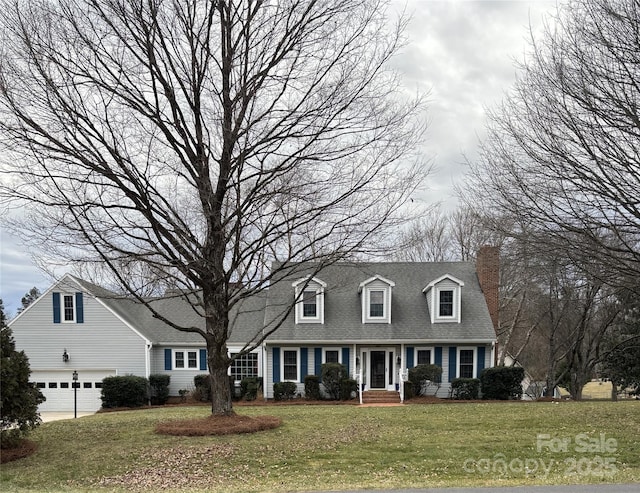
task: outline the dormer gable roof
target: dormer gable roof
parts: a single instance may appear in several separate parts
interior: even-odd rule
[[[424,293],[428,292],[429,290],[430,289],[444,280],[447,279],[457,284],[461,287],[465,286],[464,285],[464,282],[449,274],[445,274],[430,282],[422,291]]]
[[[379,280],[388,285],[391,287],[395,287],[395,283],[392,281],[385,278],[380,275],[376,274],[376,275],[360,283],[358,288],[358,292],[361,292],[364,287],[372,282]]]
[[[316,277],[306,276],[308,277],[301,278],[291,284],[295,288],[299,286],[300,284],[311,283],[311,282],[319,284],[322,288],[326,288],[327,287],[327,283]]]

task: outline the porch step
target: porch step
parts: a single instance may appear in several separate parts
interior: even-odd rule
[[[398,392],[392,391],[386,391],[383,390],[379,391],[367,391],[363,392],[363,404],[400,404],[400,396]]]

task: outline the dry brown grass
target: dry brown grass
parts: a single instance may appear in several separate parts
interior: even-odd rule
[[[250,433],[277,428],[281,423],[281,419],[273,416],[259,416],[253,417],[233,414],[228,416],[211,415],[204,418],[185,420],[176,420],[159,423],[155,428],[155,433],[162,434],[180,436],[201,436],[222,435]]]

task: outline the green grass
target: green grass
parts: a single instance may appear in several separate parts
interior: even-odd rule
[[[202,491],[249,492],[357,489],[362,488],[407,488],[468,485],[481,486],[615,482],[640,482],[640,402],[526,403],[477,403],[466,404],[412,405],[401,407],[305,406],[241,407],[236,411],[247,415],[270,414],[283,418],[283,425],[277,429],[250,435],[188,438],[154,435],[153,428],[158,421],[207,415],[207,407],[168,408],[103,414],[77,419],[44,424],[30,437],[40,445],[36,455],[1,467],[0,491]],[[568,440],[565,452],[537,446],[537,434],[548,434],[556,446]]]

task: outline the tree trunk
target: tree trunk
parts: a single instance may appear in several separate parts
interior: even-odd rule
[[[208,351],[208,364],[211,383],[211,393],[212,405],[211,409],[212,415],[226,416],[234,414],[232,403],[232,395],[228,373],[229,361],[226,344],[221,345],[208,344],[207,353]]]

